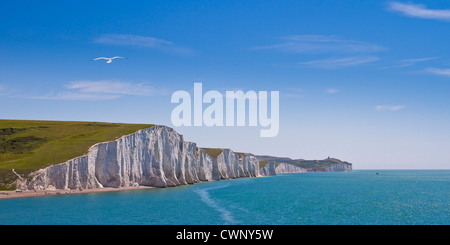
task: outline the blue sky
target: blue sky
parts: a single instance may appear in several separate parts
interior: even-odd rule
[[[204,90],[280,91],[280,133],[275,138],[259,138],[259,127],[180,127],[175,129],[188,139],[202,146],[231,148],[240,151],[307,159],[323,159],[330,156],[353,162],[355,169],[403,168],[448,169],[450,165],[450,48],[450,2],[444,1],[322,1],[132,1],[97,1],[93,2],[61,1],[1,1],[0,6],[0,119],[72,120],[162,124],[171,126],[170,115],[175,105],[170,103],[171,94],[177,90],[192,91],[194,82],[202,82]],[[129,58],[108,64],[93,59],[100,56],[123,56]]]

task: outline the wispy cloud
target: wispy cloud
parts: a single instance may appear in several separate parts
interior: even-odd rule
[[[254,50],[276,50],[289,53],[359,53],[371,53],[385,50],[387,48],[374,44],[361,41],[344,39],[334,36],[312,35],[293,35],[280,38],[281,42],[277,44],[253,47]]]
[[[279,43],[271,45],[253,47],[252,50],[270,50],[294,55],[301,54],[306,54],[309,56],[317,56],[317,59],[307,61],[299,62],[289,65],[290,66],[298,68],[306,68],[336,69],[361,65],[373,62],[380,59],[373,53],[381,52],[387,49],[385,47],[372,43],[361,41],[342,38],[336,36],[314,35],[292,35],[279,38]]]
[[[445,69],[441,68],[427,68],[425,71],[429,73],[435,74],[438,75],[446,76],[450,76],[450,68]]]
[[[53,92],[45,95],[37,96],[27,96],[27,98],[49,100],[109,100],[119,98],[126,95],[139,96],[149,96],[155,94],[156,90],[149,86],[141,83],[133,83],[117,81],[112,81],[104,80],[102,81],[76,81],[66,84],[66,89],[67,90],[55,93]]]
[[[329,88],[325,90],[325,93],[330,94],[335,94],[340,92],[340,90],[332,88]]]
[[[94,39],[94,42],[102,44],[114,45],[121,46],[129,46],[147,48],[155,49],[167,52],[179,54],[184,55],[192,55],[196,52],[192,49],[180,46],[170,41],[148,36],[144,36],[125,34],[104,34],[99,37]]]
[[[353,56],[351,57],[337,58],[333,58],[321,59],[304,62],[298,63],[299,65],[303,66],[307,66],[317,68],[330,69],[334,69],[346,67],[356,66],[373,62],[374,62],[380,59],[378,57],[370,56]]]
[[[395,68],[408,67],[413,66],[419,63],[421,63],[432,60],[438,59],[438,57],[426,57],[424,58],[404,59],[397,62],[397,64],[387,67],[385,68]]]
[[[31,96],[27,96],[25,97],[29,99],[46,100],[57,100],[78,101],[91,101],[110,100],[115,99],[121,97],[120,95],[105,94],[95,93],[87,93],[73,92],[63,91],[65,92],[60,92],[56,93],[52,92],[45,95]]]
[[[407,3],[393,2],[389,2],[388,5],[389,10],[393,11],[398,12],[406,16],[425,19],[432,19],[437,20],[450,21],[450,10],[446,9],[430,9],[425,6],[426,5],[418,4]]]
[[[108,94],[129,95],[143,95],[145,96],[152,95],[155,90],[147,85],[140,83],[131,83],[127,82],[115,81],[103,80],[105,81],[77,81],[71,82],[65,86],[69,89],[73,89],[78,90],[83,93],[101,93]]]
[[[397,111],[402,109],[406,107],[403,105],[378,105],[374,108],[378,111]]]

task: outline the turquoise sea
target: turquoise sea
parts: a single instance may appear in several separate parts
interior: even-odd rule
[[[25,198],[0,200],[0,224],[166,224],[185,225],[234,224],[257,225],[286,224],[293,225],[362,224],[375,225],[379,224],[394,225],[439,224],[450,225],[450,170],[356,170],[350,173],[315,173],[281,174],[275,176],[206,182],[172,188],[139,190]]]

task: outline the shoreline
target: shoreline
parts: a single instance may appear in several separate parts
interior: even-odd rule
[[[18,191],[0,191],[0,200],[3,199],[19,198],[28,197],[52,196],[70,195],[74,194],[97,193],[106,192],[121,191],[134,190],[153,189],[158,187],[144,186],[140,186],[136,187],[120,187],[116,188],[112,187],[108,187],[88,189],[80,190],[57,190],[59,189],[51,190],[29,190],[17,192]]]

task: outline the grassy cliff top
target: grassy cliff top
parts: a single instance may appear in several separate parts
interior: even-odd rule
[[[218,157],[223,151],[223,149],[217,148],[201,148],[205,150],[207,154],[213,157]]]
[[[271,162],[274,162],[270,160],[262,160],[260,161],[259,162],[259,167],[261,168],[265,166]]]
[[[139,130],[155,126],[151,124],[130,124],[114,123],[92,122],[50,121],[12,120],[0,120],[0,185],[9,180],[16,179],[11,169],[15,169],[19,174],[27,174],[35,170],[55,164],[61,163],[76,157],[86,154],[91,146],[100,142],[111,141],[121,137],[121,136],[133,133]]]
[[[307,169],[326,169],[326,168],[341,164],[347,164],[351,165],[351,163],[350,163],[333,158],[328,158],[330,159],[318,160],[294,160],[290,163],[296,166],[301,167]]]

